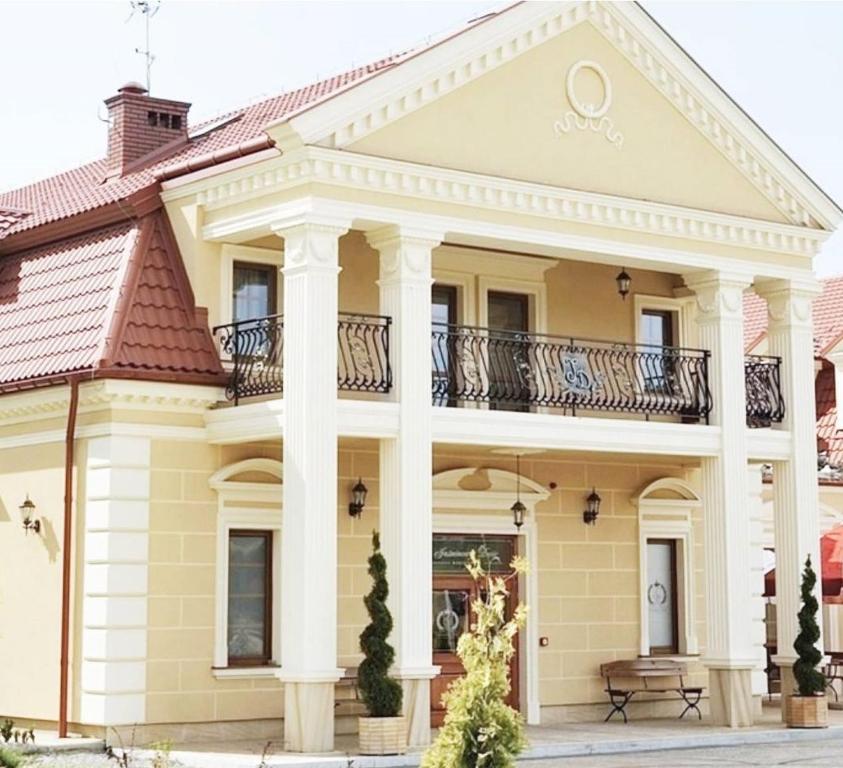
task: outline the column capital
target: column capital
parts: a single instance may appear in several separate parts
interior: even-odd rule
[[[736,273],[728,273],[716,271],[706,271],[698,273],[691,273],[683,276],[685,284],[695,295],[699,313],[698,322],[722,320],[743,321],[743,293],[752,283],[747,276]]]
[[[349,230],[349,223],[336,219],[306,214],[301,216],[291,217],[272,224],[273,232],[284,239],[284,263],[283,272],[288,273],[295,268],[327,268],[333,270],[338,269],[338,239]]]
[[[386,227],[366,233],[367,240],[371,247],[379,251],[380,257],[380,285],[398,281],[405,282],[421,281],[429,284],[431,278],[432,250],[442,242],[444,236],[441,232],[415,227],[396,226]]]
[[[820,282],[812,279],[798,281],[779,279],[773,280],[757,281],[754,285],[755,293],[766,300],[770,329],[790,327],[812,329],[812,301],[823,291]]]

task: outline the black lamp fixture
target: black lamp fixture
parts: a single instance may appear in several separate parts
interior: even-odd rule
[[[351,489],[352,500],[349,504],[349,515],[355,518],[360,517],[364,508],[368,491],[367,487],[363,483],[360,477],[357,482]]]
[[[618,292],[624,301],[625,300],[630,291],[631,283],[631,276],[623,268],[615,279],[617,284]]]
[[[516,529],[520,530],[524,523],[525,514],[527,510],[525,505],[520,500],[520,455],[516,454],[516,502],[512,505],[511,509],[513,516],[513,521]]]
[[[583,520],[586,524],[595,525],[600,511],[601,497],[597,494],[595,489],[593,487],[592,491],[586,499],[586,508],[583,512]]]
[[[40,520],[35,519],[36,505],[32,502],[27,494],[25,501],[19,507],[21,513],[23,526],[26,533],[31,530],[38,534],[40,531],[41,525]]]

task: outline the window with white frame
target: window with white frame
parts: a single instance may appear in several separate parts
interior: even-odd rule
[[[701,507],[701,499],[686,482],[673,478],[662,478],[651,483],[633,499],[639,514],[640,655],[697,655],[698,649],[695,603],[693,512]]]
[[[282,463],[273,459],[257,458],[242,461],[219,470],[210,478],[210,485],[218,494],[214,673],[218,676],[256,676],[273,673],[280,660],[280,555],[281,547]]]
[[[283,263],[283,252],[270,249],[231,244],[224,244],[221,249],[219,283],[220,287],[218,323],[223,324],[278,314],[282,312],[282,281],[279,274]]]

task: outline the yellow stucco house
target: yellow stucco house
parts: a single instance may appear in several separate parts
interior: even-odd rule
[[[389,566],[396,660],[413,745],[424,745],[442,714],[439,694],[460,668],[453,652],[473,594],[460,563],[468,550],[481,547],[503,562],[521,552],[533,565],[516,589],[531,611],[518,643],[512,700],[530,724],[601,718],[608,711],[600,663],[658,655],[687,661],[713,723],[751,725],[764,692],[762,465],[770,464],[779,599],[778,648],[793,646],[801,561],[819,548],[811,314],[813,258],[842,218],[839,209],[637,4],[527,1],[482,18],[433,43],[193,127],[186,103],[153,97],[132,83],[107,100],[111,125],[106,158],[0,198],[0,714],[97,733],[135,729],[139,738],[280,737],[291,751],[330,750],[336,734],[356,727],[346,679],[358,663],[371,529],[379,528]],[[750,292],[767,306],[766,356],[745,357],[742,300]],[[630,713],[678,715],[675,697],[632,703]]]

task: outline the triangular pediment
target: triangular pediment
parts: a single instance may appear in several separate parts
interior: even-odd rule
[[[832,229],[841,217],[836,206],[635,3],[532,3],[512,7],[409,58],[375,78],[291,119],[289,125],[304,142],[375,156],[803,226]]]

